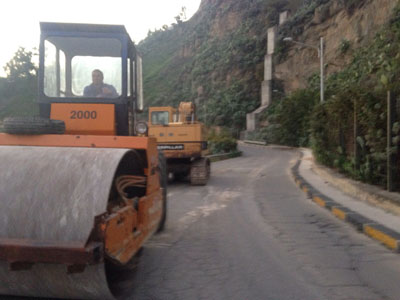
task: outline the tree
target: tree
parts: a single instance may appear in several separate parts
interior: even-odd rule
[[[23,78],[32,78],[36,77],[37,73],[37,68],[32,61],[32,57],[37,54],[35,54],[31,51],[27,51],[24,47],[19,47],[13,58],[7,63],[4,69],[7,74],[7,78],[12,81]]]
[[[33,56],[35,55],[32,51],[28,51],[24,48],[20,46],[14,56],[6,65],[4,69],[7,74],[7,78],[0,81],[0,103],[1,107],[0,112],[0,120],[5,117],[20,116],[32,116],[38,114],[38,106],[34,101],[37,94],[37,68],[32,61]]]

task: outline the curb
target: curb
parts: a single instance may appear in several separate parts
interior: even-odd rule
[[[317,205],[328,210],[336,217],[350,224],[361,233],[363,233],[373,239],[378,241],[391,250],[400,254],[400,233],[392,230],[383,225],[371,220],[372,219],[367,218],[362,215],[347,208],[322,193],[309,184],[299,173],[299,168],[303,154],[301,151],[299,157],[296,163],[291,169],[292,176],[297,186]],[[257,144],[247,141],[242,141],[243,143],[250,144]],[[259,144],[257,145],[261,146],[263,145]]]
[[[237,157],[242,156],[242,152],[240,151],[235,151],[237,152],[232,152],[220,154],[208,155],[207,158],[209,158],[211,162],[215,162]]]
[[[267,144],[266,142],[262,142],[247,140],[238,140],[238,144],[241,145],[250,145],[256,147],[266,147],[274,149],[287,150],[288,150],[299,149],[294,147],[281,145],[271,144]]]
[[[314,161],[313,170],[321,177],[327,179],[330,183],[344,192],[349,195],[371,204],[375,206],[383,208],[385,210],[389,209],[395,212],[395,214],[400,215],[400,194],[395,192],[389,192],[384,190],[377,186],[371,186],[365,183],[354,180],[345,176],[345,175],[336,173],[332,170],[324,166],[319,164]]]
[[[360,232],[380,242],[388,248],[398,253],[400,252],[400,233],[396,232],[357,213],[336,202],[332,199],[326,196],[309,184],[299,173],[299,167],[303,154],[302,152],[296,163],[291,169],[292,176],[297,186],[315,203],[319,206],[325,208],[338,218],[350,224]]]
[[[265,146],[268,144],[265,142],[256,141],[250,140],[243,140],[241,141],[247,144],[253,144],[258,145]]]

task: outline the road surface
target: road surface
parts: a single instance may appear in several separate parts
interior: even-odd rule
[[[131,289],[124,299],[153,300],[211,300],[318,299],[400,299],[400,255],[391,252],[374,241],[358,233],[354,229],[311,202],[294,183],[290,175],[290,166],[298,157],[298,151],[276,147],[242,146],[243,157],[212,163],[212,177],[207,186],[195,187],[183,182],[169,184],[169,207],[166,231],[152,238],[144,248],[134,274],[120,284]]]
[[[153,238],[144,249],[133,284],[137,287],[130,296],[136,299],[227,299],[234,300],[257,299],[400,299],[400,255],[391,252],[374,241],[358,233],[354,229],[311,202],[292,180],[289,168],[298,156],[298,151],[275,147],[242,146],[243,156],[212,164],[212,178],[206,187],[193,187],[184,183],[176,183],[169,186],[169,214],[166,232]]]

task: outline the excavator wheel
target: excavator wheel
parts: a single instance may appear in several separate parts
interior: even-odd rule
[[[38,134],[63,134],[65,131],[65,125],[64,121],[58,120],[54,120],[45,118],[37,117],[11,117],[4,120],[4,131],[9,134],[37,135]]]
[[[159,162],[160,178],[160,185],[163,190],[162,193],[163,201],[163,205],[162,218],[160,222],[159,226],[157,230],[158,233],[164,231],[167,215],[167,184],[168,178],[166,160],[164,155],[161,150],[158,153]]]
[[[210,166],[210,160],[207,158],[201,157],[203,158],[198,159],[193,162],[192,161],[190,172],[190,179],[191,185],[206,185],[210,176],[211,169]]]

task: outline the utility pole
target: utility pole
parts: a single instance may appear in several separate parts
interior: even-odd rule
[[[320,55],[320,99],[321,103],[324,103],[325,99],[324,90],[324,39],[322,36],[320,39],[320,45],[319,49]]]

